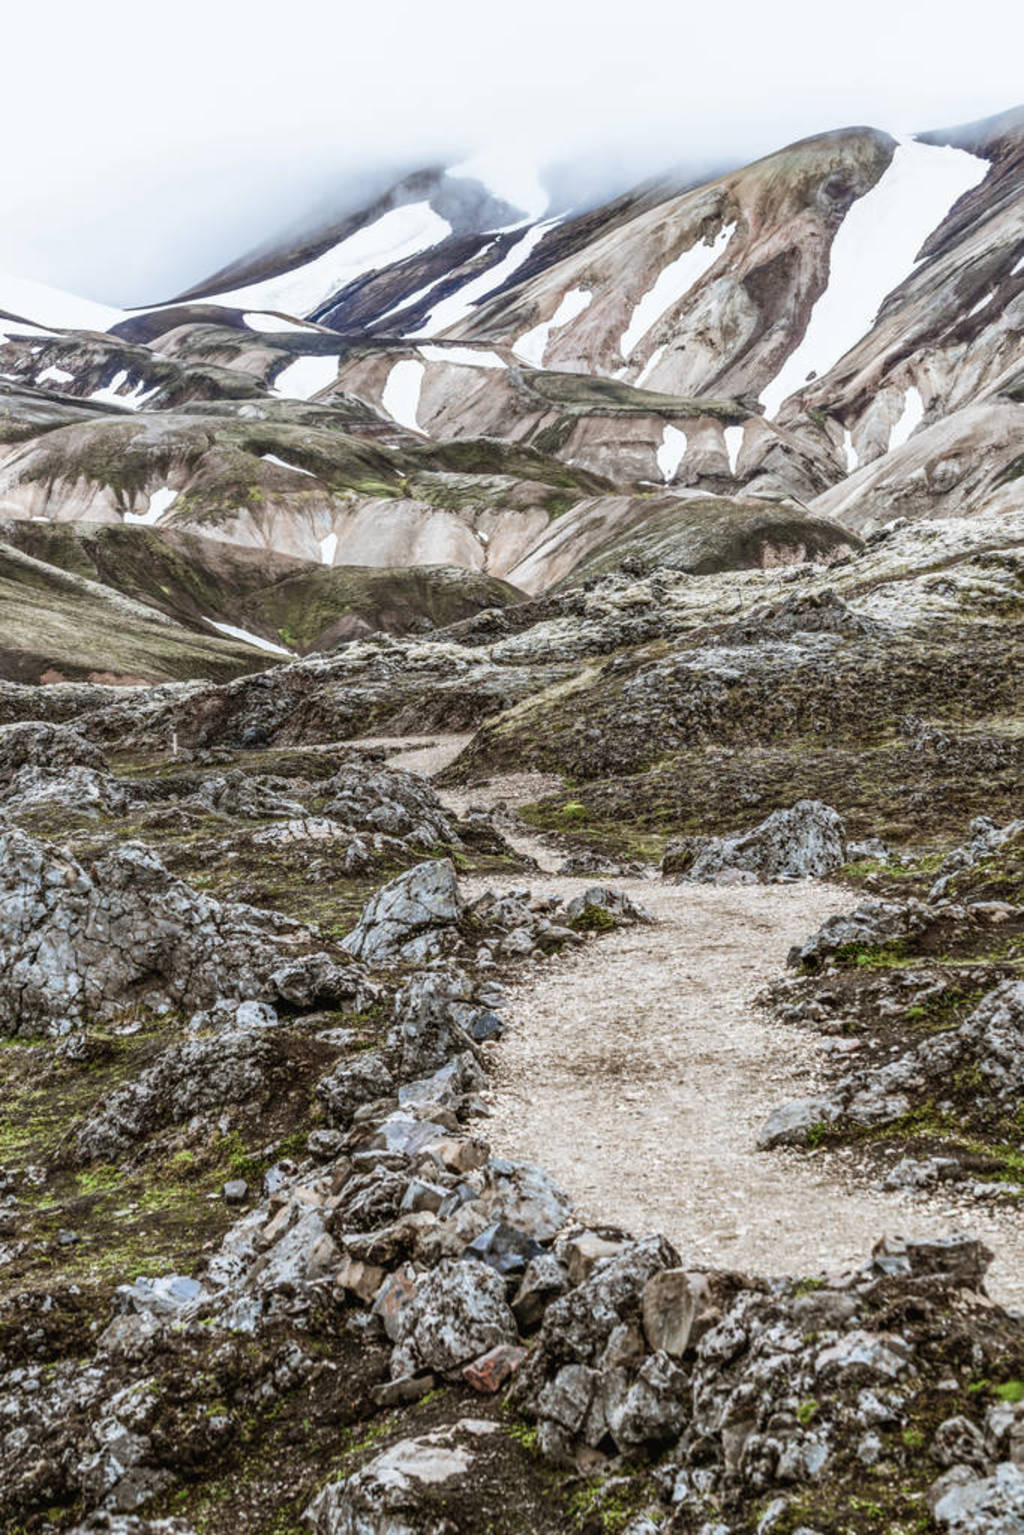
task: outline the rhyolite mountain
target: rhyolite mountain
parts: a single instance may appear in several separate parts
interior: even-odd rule
[[[822,133],[699,185],[655,181],[595,209],[547,208],[539,185],[518,195],[490,187],[472,167],[422,170],[338,223],[246,256],[166,303],[127,313],[14,279],[0,279],[0,516],[10,521],[116,524],[138,530],[105,562],[99,583],[162,608],[186,662],[144,653],[123,675],[156,678],[235,665],[209,619],[270,645],[300,652],[344,639],[353,622],[397,626],[458,620],[468,606],[543,592],[636,559],[696,572],[839,557],[888,521],[1016,510],[1024,408],[1024,108],[978,124],[900,139],[867,126]],[[203,552],[199,538],[258,553],[267,583],[280,580],[278,557],[344,571],[323,623],[293,623],[281,607],[223,593],[209,610],[140,588],[132,572],[152,528],[172,538],[180,564],[198,567],[230,557]],[[441,571],[391,604],[365,593],[366,570],[400,572],[417,566]],[[26,668],[67,674],[59,647],[25,622]],[[82,654],[84,668],[122,675],[122,659]]]

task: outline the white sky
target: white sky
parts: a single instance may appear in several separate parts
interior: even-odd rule
[[[743,0],[697,6],[688,0],[523,0],[498,8],[473,0],[207,0],[148,5],[136,0],[58,0],[48,5],[6,6],[0,118],[0,267],[119,304],[164,298],[311,211],[343,202],[352,176],[464,157],[480,147],[503,148],[541,164],[580,157],[598,165],[610,191],[673,163],[712,165],[748,159],[807,133],[860,121],[907,132],[1003,111],[1023,99],[1024,5],[1014,0],[897,0]]]

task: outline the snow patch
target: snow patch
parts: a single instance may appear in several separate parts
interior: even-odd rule
[[[666,347],[663,343],[655,349],[641,372],[635,380],[634,387],[642,388],[657,366],[665,352]],[[623,373],[629,370],[622,369]]]
[[[421,435],[426,435],[418,425],[417,416],[421,389],[425,372],[425,364],[419,359],[403,359],[392,366],[382,393],[381,403],[384,410],[400,425]]]
[[[851,205],[831,245],[829,285],[814,306],[804,338],[760,397],[768,417],[773,417],[787,398],[814,377],[825,375],[872,327],[883,301],[912,272],[921,248],[930,233],[943,221],[953,204],[989,172],[988,162],[959,149],[907,141],[898,144],[891,163],[873,188]]]
[[[854,446],[851,431],[847,428],[844,432],[843,446],[847,473],[853,473],[859,466],[859,454]]]
[[[912,386],[906,392],[901,416],[891,429],[888,447],[890,451],[906,442],[922,420],[925,412],[924,404],[919,390]]]
[[[524,361],[537,368],[542,368],[544,356],[552,330],[563,327],[584,312],[590,304],[593,296],[590,290],[580,287],[574,287],[565,293],[550,320],[540,323],[526,332],[513,343],[513,352]]]
[[[165,486],[150,495],[147,511],[141,514],[126,512],[123,519],[125,523],[144,525],[151,525],[157,523],[177,498],[177,492]]]
[[[234,638],[249,644],[266,652],[284,656],[290,656],[294,653],[284,647],[236,626],[215,621],[207,617],[202,620],[219,632],[230,638]]]
[[[738,459],[744,440],[745,430],[744,426],[732,426],[725,428],[723,435],[729,462],[730,475],[735,479]]]
[[[499,263],[463,285],[431,310],[424,324],[416,331],[410,333],[413,337],[437,335],[465,319],[482,300],[501,287],[528,258],[534,248],[556,221],[550,221],[532,227],[517,241],[513,244]]]
[[[489,350],[478,350],[466,347],[446,347],[425,345],[418,348],[421,356],[428,361],[484,368],[505,370],[507,365],[498,354]]]
[[[272,454],[262,454],[262,459],[277,466],[298,474],[316,478],[312,472],[298,466],[289,463]]]
[[[1024,271],[1024,257],[1022,257],[1011,270],[1010,276],[1016,275],[1022,271]]]
[[[620,351],[623,358],[628,359],[635,347],[662,317],[684,297],[722,255],[729,243],[736,225],[725,226],[710,246],[699,241],[663,268],[655,282],[634,307],[629,324],[620,341]]]
[[[58,383],[68,383],[74,381],[74,374],[56,366],[49,366],[39,374],[36,380],[36,384],[52,381]]]
[[[439,244],[451,234],[451,226],[433,210],[427,200],[393,209],[314,259],[290,271],[249,285],[204,296],[199,302],[224,304],[249,311],[275,310],[303,317],[317,310],[349,284],[371,272],[381,270]]]
[[[665,425],[662,440],[656,455],[658,467],[665,482],[670,482],[675,476],[687,450],[687,436],[684,431],[672,425]]]
[[[2,273],[0,277],[0,308],[47,328],[101,331],[106,331],[126,317],[126,312],[29,280]],[[9,322],[3,321],[6,330]]]
[[[283,369],[274,382],[275,393],[298,400],[308,400],[330,386],[337,379],[339,358],[335,355],[301,357]]]
[[[146,390],[141,382],[132,390],[126,394],[120,392],[128,380],[129,375],[127,370],[120,370],[114,375],[109,384],[89,394],[88,399],[94,402],[110,403],[129,410],[137,410],[157,392],[158,385]]]
[[[968,317],[972,317],[987,307],[995,293],[995,289],[992,289],[968,311]]]
[[[332,532],[319,541],[321,563],[328,566],[333,565],[338,543],[338,533]]]
[[[243,314],[243,322],[250,329],[263,334],[311,331],[318,331],[319,327],[277,314],[250,311]]]

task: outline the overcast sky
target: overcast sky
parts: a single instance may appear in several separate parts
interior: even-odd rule
[[[139,0],[68,0],[32,5],[7,6],[3,31],[0,267],[114,303],[140,303],[168,296],[301,218],[350,200],[353,176],[369,186],[406,166],[459,159],[484,146],[542,164],[584,158],[600,168],[609,190],[673,164],[719,165],[748,159],[812,131],[864,122],[904,132],[993,114],[1024,100],[1024,7],[1019,0],[777,0],[774,4],[740,0],[516,0],[505,7],[474,0],[176,0],[158,6]]]

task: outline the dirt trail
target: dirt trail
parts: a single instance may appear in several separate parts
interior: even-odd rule
[[[497,1153],[541,1163],[573,1195],[582,1218],[642,1231],[663,1230],[688,1261],[774,1273],[843,1269],[863,1259],[882,1232],[929,1236],[964,1229],[984,1238],[996,1254],[988,1288],[1002,1302],[1024,1306],[1024,1225],[1014,1211],[868,1188],[841,1153],[757,1152],[756,1135],[768,1112],[783,1100],[818,1091],[833,1040],[769,1019],[751,1004],[761,984],[782,971],[789,947],[850,901],[848,892],[816,882],[764,887],[670,886],[655,880],[612,880],[658,917],[654,926],[620,930],[532,967],[511,990],[486,1135]],[[521,775],[442,797],[457,810],[469,803],[526,802],[551,787],[538,775]],[[543,872],[527,880],[535,889],[569,898],[595,881],[550,874],[560,855],[536,837],[513,839],[540,862]],[[436,772],[462,750],[464,736],[398,746],[393,764],[429,774]]]

